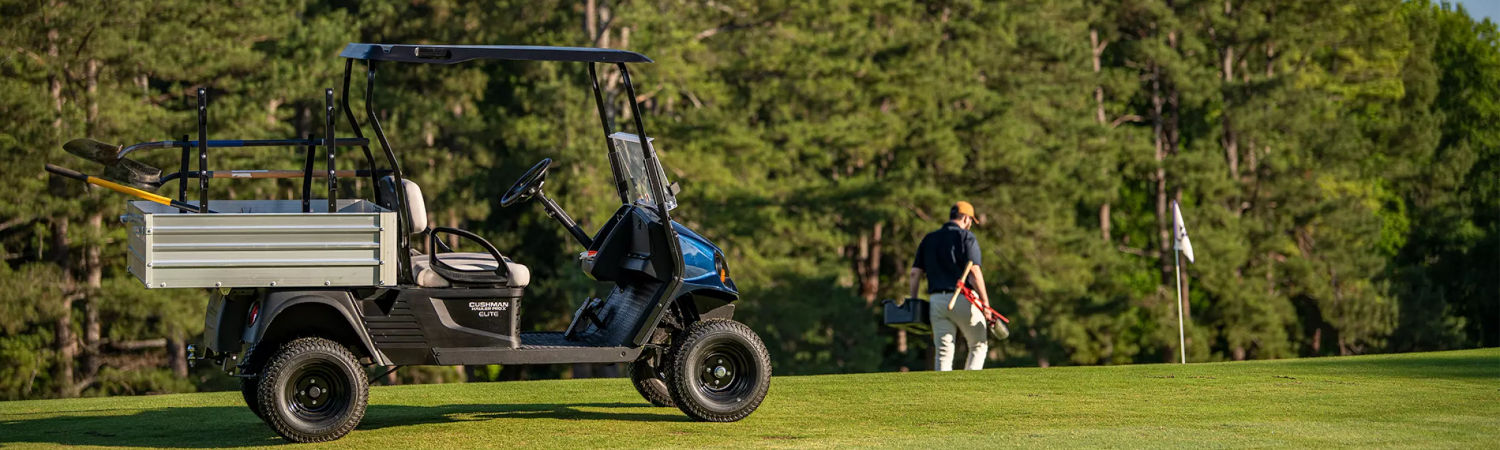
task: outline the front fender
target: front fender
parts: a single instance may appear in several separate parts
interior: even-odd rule
[[[723,251],[709,240],[677,222],[673,222],[674,228],[678,235],[684,263],[683,286],[684,293],[689,291],[712,290],[715,296],[731,301],[738,299],[739,294],[736,286],[731,278],[721,279],[716,263],[723,263],[727,269],[728,263],[724,260]]]
[[[679,308],[690,309],[695,313],[698,320],[717,319],[732,319],[735,307],[733,303],[739,296],[727,293],[715,287],[686,285],[679,296]]]

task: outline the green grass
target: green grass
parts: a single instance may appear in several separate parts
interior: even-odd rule
[[[786,447],[875,446],[956,448],[1007,446],[1126,447],[1494,447],[1500,444],[1500,348],[1448,352],[1212,364],[1006,369],[951,373],[893,373],[775,378],[761,410],[742,422],[723,424],[694,423],[673,408],[651,408],[621,379],[376,387],[362,425],[334,446],[429,447],[524,446],[547,447]],[[13,402],[0,402],[0,446],[56,445],[198,447],[277,445],[283,443],[241,404],[238,392]]]

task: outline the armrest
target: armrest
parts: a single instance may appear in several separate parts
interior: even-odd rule
[[[429,263],[434,270],[438,270],[444,277],[456,281],[483,282],[492,281],[484,279],[489,273],[508,279],[510,274],[506,258],[489,242],[476,234],[463,230],[447,227],[432,227],[428,235]],[[443,233],[452,234],[475,242],[485,249],[495,260],[498,265],[494,271],[483,270],[465,270],[455,268],[441,261],[437,256],[438,240],[436,236]],[[446,245],[441,246],[446,249]]]
[[[431,252],[437,253],[440,248],[442,253],[446,253],[453,252],[452,248],[443,240],[439,239],[429,239],[429,248]],[[437,247],[435,248],[430,245],[435,243]]]

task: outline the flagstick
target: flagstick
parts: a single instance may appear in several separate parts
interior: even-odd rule
[[[1176,276],[1177,302],[1179,321],[1179,334],[1181,357],[1181,363],[1185,364],[1186,360],[1185,355],[1185,337],[1182,298],[1182,288],[1180,268],[1179,253],[1174,243],[1174,267]]]

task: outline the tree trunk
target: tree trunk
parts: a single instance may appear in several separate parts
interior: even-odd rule
[[[92,383],[101,365],[100,354],[101,329],[99,299],[102,283],[102,273],[103,265],[100,259],[100,246],[96,243],[85,250],[86,284],[87,288],[83,295],[84,309],[81,363],[79,377],[79,383],[75,390],[80,391]],[[91,215],[88,222],[91,229],[97,232],[102,229],[102,214],[96,213]]]
[[[86,110],[85,127],[86,134],[91,136],[95,134],[97,121],[99,113],[99,108],[97,96],[98,88],[98,75],[100,70],[99,61],[96,59],[89,59],[86,64],[86,98],[87,106]]]
[[[1155,212],[1159,242],[1161,275],[1164,284],[1174,284],[1173,266],[1171,260],[1172,245],[1170,228],[1171,222],[1168,204],[1164,163],[1166,152],[1165,124],[1163,111],[1165,103],[1162,92],[1160,68],[1153,63],[1150,68],[1151,102],[1151,117],[1153,133],[1154,160],[1156,164],[1153,175],[1155,186]]]
[[[1180,140],[1179,119],[1179,91],[1170,83],[1164,81],[1160,65],[1153,62],[1150,67],[1152,110],[1156,167],[1155,177],[1156,187],[1156,209],[1160,255],[1161,278],[1168,286],[1175,283],[1174,265],[1172,259],[1173,246],[1172,231],[1172,221],[1169,209],[1167,184],[1164,163],[1166,157],[1177,153]],[[1176,31],[1169,31],[1167,35],[1169,46],[1174,52],[1177,48]]]
[[[72,327],[72,292],[65,288],[59,315],[54,322],[54,347],[56,362],[54,380],[58,395],[64,397],[74,396],[72,381],[74,377],[74,361],[77,349]],[[52,222],[52,249],[54,253],[54,261],[63,271],[65,280],[71,280],[72,276],[68,236],[69,218],[63,215]],[[53,128],[59,136],[64,132],[62,87],[65,70],[60,67],[50,69],[48,77],[48,89],[53,101],[54,113]],[[46,35],[48,44],[47,53],[51,62],[61,64],[58,42],[60,35],[59,30],[53,27],[49,16],[44,15],[44,26],[49,28]],[[61,6],[52,1],[51,8]],[[58,187],[54,184],[48,187]]]
[[[1102,239],[1106,242],[1111,242],[1111,206],[1109,202],[1103,202],[1100,207],[1098,215]]]
[[[1224,104],[1221,119],[1222,132],[1221,143],[1225,151],[1227,164],[1232,181],[1239,181],[1239,158],[1236,132],[1232,124],[1230,109],[1232,99],[1230,94],[1221,90],[1222,99]],[[1234,48],[1227,42],[1231,38],[1225,37],[1226,42],[1221,52],[1222,60],[1222,80],[1226,87],[1233,81]],[[1230,0],[1224,0],[1224,15],[1232,20],[1232,5]]]
[[[858,242],[854,260],[855,272],[859,285],[859,294],[866,302],[867,307],[872,306],[878,296],[880,267],[883,236],[883,222],[876,222],[870,232],[861,234]]]
[[[1314,329],[1311,346],[1313,356],[1321,356],[1322,330],[1321,324],[1318,328]]]
[[[1223,99],[1225,110],[1221,118],[1223,134],[1221,138],[1221,144],[1223,145],[1230,176],[1232,181],[1239,181],[1239,160],[1237,138],[1228,110],[1232,101],[1227,97]]]
[[[67,310],[55,321],[55,347],[57,362],[55,373],[57,390],[58,395],[62,397],[71,397],[76,395],[73,390],[74,368],[74,359],[76,355],[76,348],[75,339],[71,327],[71,305],[67,304]],[[65,303],[71,303],[66,299]]]
[[[1090,29],[1090,36],[1092,59],[1092,68],[1097,78],[1102,74],[1102,53],[1109,43],[1100,41],[1098,30]],[[1106,243],[1111,241],[1111,229],[1110,222],[1111,207],[1109,202],[1105,201],[1100,205],[1098,214],[1101,237]],[[1105,127],[1108,123],[1104,105],[1104,90],[1102,85],[1096,85],[1094,94],[1096,105],[1096,122]]]
[[[177,378],[186,378],[188,374],[187,352],[184,340],[179,333],[174,333],[173,337],[166,340],[166,350],[170,368]]]
[[[586,0],[585,5],[585,21],[584,25],[586,35],[590,42],[597,44],[597,36],[599,31],[597,28],[597,5],[596,0]]]
[[[100,243],[94,242],[85,249],[86,285],[87,289],[83,295],[84,307],[83,339],[80,380],[75,389],[80,392],[92,383],[100,367],[100,350],[101,328],[99,313],[99,297],[102,286],[102,265]],[[99,61],[91,58],[86,64],[86,103],[85,134],[91,136],[95,135],[99,109],[97,97],[98,87]],[[103,214],[96,208],[94,213],[89,216],[88,225],[91,233],[96,236],[101,235],[103,228]]]
[[[72,329],[72,308],[73,294],[65,288],[60,313],[54,323],[54,348],[56,361],[54,381],[58,395],[64,397],[73,397],[74,364],[77,352],[76,339]],[[72,279],[69,261],[69,241],[67,236],[70,220],[64,216],[53,222],[52,243],[55,253],[55,263],[62,267],[65,279]]]
[[[1102,72],[1102,53],[1109,43],[1101,42],[1098,33],[1097,29],[1091,29],[1090,34],[1092,61],[1092,68],[1097,78]],[[1107,118],[1104,106],[1104,90],[1102,85],[1096,85],[1094,95],[1096,103],[1096,121],[1102,125],[1107,123]]]
[[[62,90],[62,74],[66,71],[62,68],[54,68],[48,76],[49,92],[52,96],[55,115],[53,122],[53,129],[61,133],[63,126],[63,120],[62,111],[63,99],[61,94]],[[55,29],[50,29],[47,33],[47,37],[49,44],[47,52],[50,60],[56,63],[60,63],[57,42],[59,35],[59,31]]]

